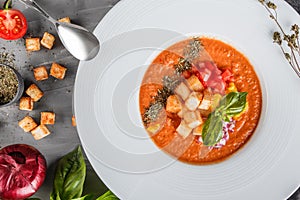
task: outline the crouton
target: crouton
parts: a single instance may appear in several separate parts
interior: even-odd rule
[[[180,97],[184,100],[186,100],[190,94],[190,90],[189,89],[185,83],[181,82],[175,89],[174,92]]]
[[[189,127],[193,129],[194,128],[198,127],[199,125],[203,124],[203,121],[200,113],[197,109],[197,111],[188,111],[183,114],[183,116],[184,120]]]
[[[50,132],[46,126],[44,125],[39,125],[39,126],[32,130],[31,133],[35,140],[39,140],[49,135],[50,133]]]
[[[206,90],[205,90],[203,94],[204,94],[203,98],[198,108],[199,108],[200,112],[202,116],[208,116],[210,112],[211,114],[212,108],[212,104],[213,98],[212,98],[213,96],[211,92],[212,91]]]
[[[184,138],[188,137],[191,132],[192,132],[192,128],[189,127],[184,121],[183,119],[178,127],[177,126],[176,132]]]
[[[219,105],[222,98],[222,95],[218,94],[214,94],[212,97],[212,108],[211,106],[212,110],[213,112]]]
[[[21,110],[32,111],[33,109],[33,99],[32,101],[31,97],[22,97],[20,100],[19,109]]]
[[[60,22],[69,23],[71,23],[71,21],[70,17],[65,17],[57,20]]]
[[[43,124],[54,124],[55,122],[55,113],[51,112],[41,112],[41,116],[40,123]]]
[[[193,75],[191,77],[187,79],[188,86],[189,86],[191,90],[198,92],[200,92],[204,90],[204,86],[203,85],[199,80],[197,76]]]
[[[147,127],[147,131],[151,133],[151,134],[155,134],[161,129],[161,125],[159,124],[152,124],[154,125],[149,125],[151,126]]]
[[[35,80],[40,81],[48,79],[48,74],[47,70],[45,66],[41,66],[33,69],[34,75]]]
[[[197,92],[192,92],[189,96],[187,100],[185,101],[185,105],[189,110],[194,111],[197,109],[199,105],[202,100],[203,96],[203,93]]]
[[[51,49],[52,49],[53,45],[54,45],[55,37],[51,34],[47,32],[45,32],[42,39],[40,43],[42,43],[40,44],[46,48]]]
[[[202,123],[201,125],[195,128],[194,128],[192,133],[194,134],[192,135],[198,135],[198,136],[202,135],[203,125]]]
[[[64,67],[56,63],[53,63],[50,70],[50,75],[58,79],[62,79],[60,80],[64,79],[67,68]]]
[[[75,126],[73,127],[77,126],[76,121],[76,119],[74,115],[72,117],[72,126]]]
[[[183,118],[184,113],[188,111],[189,111],[184,105],[183,103],[182,109],[176,114],[181,118]]]
[[[35,84],[31,84],[27,90],[26,89],[26,94],[31,97],[34,102],[35,102],[41,99],[44,94]]]
[[[26,50],[29,51],[39,51],[40,49],[40,38],[26,38],[25,42]]]
[[[178,113],[181,109],[181,103],[177,96],[176,95],[173,95],[169,96],[167,100],[166,111],[172,113]]]
[[[37,125],[35,121],[30,116],[26,116],[20,121],[19,121],[18,125],[26,132],[30,132],[32,130],[37,127]]]

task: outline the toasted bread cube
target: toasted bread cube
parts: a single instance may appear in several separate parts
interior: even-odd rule
[[[41,99],[44,94],[35,84],[31,84],[27,90],[26,89],[26,94],[31,97],[34,102],[35,102]]]
[[[40,43],[42,43],[40,44],[46,48],[51,49],[52,49],[53,45],[54,45],[55,37],[51,34],[47,32],[45,32],[42,39]]]
[[[73,127],[77,126],[76,121],[76,119],[74,115],[72,117],[72,126],[75,126]]]
[[[191,90],[198,92],[200,92],[204,90],[204,86],[203,85],[200,81],[197,76],[193,75],[191,77],[187,79],[187,82]]]
[[[51,112],[41,112],[41,116],[40,123],[43,124],[54,124],[55,122],[55,113]]]
[[[155,134],[161,129],[161,125],[159,124],[153,124],[147,127],[147,131],[151,133],[151,134]]]
[[[175,93],[181,97],[184,101],[187,99],[190,94],[190,90],[189,89],[185,83],[181,82],[175,89]]]
[[[197,109],[197,111],[188,111],[183,114],[184,116],[183,115],[184,120],[189,127],[193,129],[194,128],[198,127],[199,125],[203,124],[203,121],[200,113]]]
[[[183,118],[185,112],[189,111],[183,104],[182,109],[176,114],[181,118]]]
[[[22,97],[20,100],[19,109],[21,110],[32,111],[33,109],[33,99],[32,101],[31,97]]]
[[[65,17],[60,19],[57,21],[67,23],[71,23],[71,21],[70,17]]]
[[[194,134],[192,135],[196,135],[201,136],[202,135],[203,125],[202,123],[201,125],[195,128],[194,128],[192,133]]]
[[[167,100],[166,111],[172,113],[176,113],[180,112],[182,108],[181,103],[177,96],[176,95],[172,95],[170,96],[169,96]]]
[[[178,127],[177,126],[176,132],[182,136],[184,138],[188,137],[191,132],[192,132],[192,128],[189,127],[184,121],[183,119]]]
[[[40,38],[26,38],[25,42],[26,50],[29,51],[39,51],[40,49]]]
[[[49,135],[50,133],[50,132],[46,126],[44,125],[39,125],[39,126],[32,130],[31,133],[35,140],[39,140]]]
[[[189,110],[194,111],[197,109],[199,105],[202,100],[203,96],[203,93],[196,92],[192,92],[189,96],[187,100],[185,101],[185,105]]]
[[[21,121],[19,121],[18,125],[26,132],[30,132],[32,130],[37,127],[37,125],[35,121],[29,116],[24,117]]]
[[[41,66],[33,69],[34,75],[35,80],[40,81],[48,79],[48,74],[47,70],[45,66]]]
[[[208,110],[211,108],[212,104],[212,98],[213,96],[211,92],[207,90],[204,91],[204,96],[200,105],[199,104],[199,109]]]
[[[64,79],[67,68],[64,67],[56,63],[53,63],[50,70],[50,75],[58,79],[62,79],[60,80]]]

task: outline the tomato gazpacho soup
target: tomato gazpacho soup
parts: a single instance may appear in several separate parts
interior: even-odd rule
[[[139,99],[141,116],[146,130],[153,141],[158,147],[170,155],[186,163],[203,165],[222,161],[230,156],[243,146],[253,134],[259,121],[262,107],[262,93],[259,80],[252,65],[244,55],[231,46],[217,39],[202,37],[196,37],[181,41],[169,47],[157,56],[146,71],[140,89]]]

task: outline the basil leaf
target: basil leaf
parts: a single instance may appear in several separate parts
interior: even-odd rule
[[[220,102],[219,107],[215,110],[222,113],[223,115],[226,114],[230,116],[233,116],[238,114],[242,112],[246,105],[246,98],[248,93],[246,92],[232,92],[223,97],[222,100]]]
[[[242,93],[237,93],[235,97],[235,101],[229,104],[231,105],[227,107],[225,113],[226,111],[226,114],[230,116],[234,116],[241,113],[244,109],[246,105],[247,100],[246,99],[248,93],[246,92],[240,92]]]
[[[203,144],[207,146],[213,146],[219,142],[222,139],[223,135],[223,130],[222,132],[223,127],[222,116],[217,114],[217,113],[214,112],[210,114],[209,115],[207,119],[204,124],[202,132],[202,136]]]
[[[82,197],[73,199],[71,200],[92,200],[94,196],[95,195],[89,194]]]
[[[83,155],[79,145],[77,148],[60,159],[56,169],[54,183],[54,187],[50,197],[51,200],[58,200],[62,199],[63,200],[80,198],[82,194],[84,181],[85,181],[86,171],[86,167]]]
[[[118,200],[120,199],[111,192],[112,191],[107,191],[106,193],[96,199],[97,200]]]

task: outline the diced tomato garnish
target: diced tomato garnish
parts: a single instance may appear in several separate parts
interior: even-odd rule
[[[207,84],[203,79],[199,71],[198,70],[195,74],[196,77],[197,75],[197,77],[204,87],[205,88],[207,88]]]
[[[228,69],[226,69],[222,74],[222,78],[224,82],[230,82],[234,81],[234,78],[232,72]]]
[[[198,70],[196,66],[194,65],[192,65],[192,69],[191,70],[194,75],[196,72],[198,72]]]
[[[184,71],[182,74],[182,76],[186,79],[190,78],[191,74],[191,72],[189,71]]]

